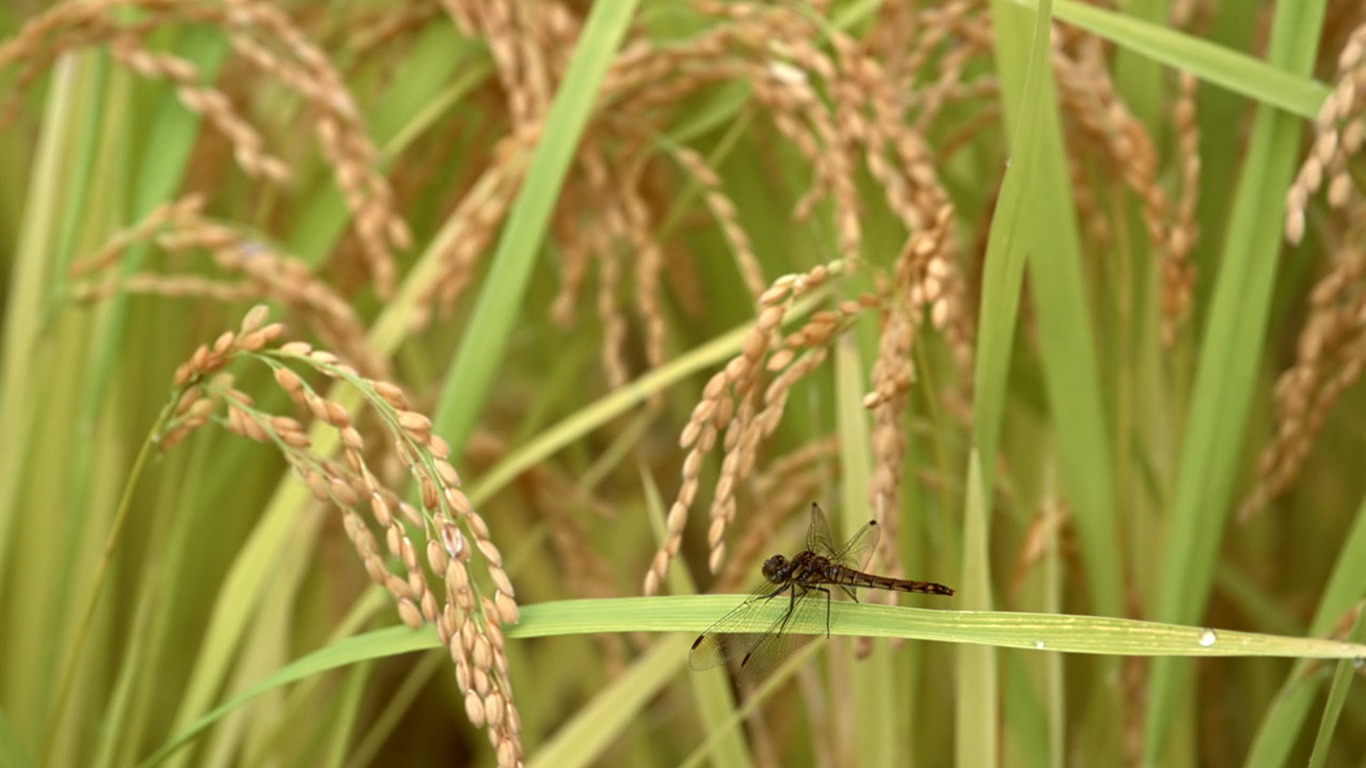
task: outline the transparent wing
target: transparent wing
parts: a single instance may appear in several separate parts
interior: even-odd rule
[[[861,570],[866,567],[880,539],[880,530],[875,521],[870,521],[861,528],[842,546],[836,547],[826,515],[818,505],[812,503],[812,518],[807,538],[807,549],[836,563],[857,570]]]
[[[837,550],[827,517],[819,505],[813,502],[811,506],[811,519],[807,534],[807,550],[828,558],[833,558],[836,554]]]
[[[827,597],[825,592],[808,590],[800,585],[793,584],[781,588],[773,585],[748,599],[723,617],[697,638],[689,654],[689,665],[695,671],[710,669],[732,661],[736,666],[738,676],[745,678],[757,678],[801,646],[812,639],[813,635],[794,630],[816,631],[824,626]]]
[[[856,570],[865,570],[880,539],[881,528],[875,522],[870,520],[853,535],[831,558],[834,562]]]

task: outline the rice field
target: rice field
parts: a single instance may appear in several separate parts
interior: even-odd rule
[[[1366,357],[1366,7],[1350,0],[907,0],[261,2],[254,0],[10,2],[0,15],[0,766],[693,765],[697,766],[1357,766],[1366,752],[1366,393],[1359,382]],[[902,595],[827,581],[763,581],[764,561],[852,537],[871,520],[850,564],[942,588]],[[706,640],[709,670],[689,669],[693,641],[757,588],[750,640]],[[784,627],[795,640],[754,676],[739,668],[762,634],[805,591],[813,609]],[[805,538],[816,502],[834,530]]]

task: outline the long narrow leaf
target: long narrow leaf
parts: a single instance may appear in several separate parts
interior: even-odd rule
[[[511,329],[522,312],[522,302],[533,263],[540,250],[550,218],[572,158],[593,109],[600,84],[616,52],[637,6],[635,0],[594,4],[544,124],[526,176],[492,260],[492,266],[464,332],[458,352],[448,371],[434,421],[434,430],[454,446],[463,446],[482,408],[503,357]]]
[[[1175,69],[1187,71],[1206,81],[1217,84],[1256,101],[1270,105],[1307,119],[1314,119],[1328,94],[1327,88],[1309,78],[1307,72],[1273,62],[1264,62],[1228,48],[1172,29],[1074,0],[1054,0],[1054,14],[1058,18]]]
[[[1228,232],[1202,345],[1187,431],[1183,440],[1156,615],[1162,621],[1195,622],[1207,603],[1221,531],[1228,511],[1268,320],[1281,240],[1281,205],[1291,176],[1301,128],[1299,120],[1269,107],[1261,107],[1255,120],[1242,176],[1228,223]],[[1312,62],[1325,7],[1321,0],[1278,4],[1272,27],[1271,61],[1293,72],[1307,72]],[[1166,735],[1188,679],[1181,664],[1158,661],[1152,668],[1143,753],[1150,763],[1159,762]]]

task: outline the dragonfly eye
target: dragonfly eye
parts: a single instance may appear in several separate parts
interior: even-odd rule
[[[767,580],[776,583],[781,582],[780,571],[786,566],[786,558],[781,555],[774,555],[765,561],[762,570],[763,574]]]

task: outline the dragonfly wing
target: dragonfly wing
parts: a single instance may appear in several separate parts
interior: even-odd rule
[[[836,552],[835,541],[827,517],[819,505],[813,502],[811,506],[811,519],[807,535],[807,550],[815,553],[824,557],[833,557]]]
[[[782,593],[767,592],[754,596],[719,620],[696,640],[689,655],[689,665],[695,671],[710,669],[729,662],[734,663],[741,678],[756,679],[810,639],[812,635],[791,632],[793,628],[810,630],[825,619],[826,594],[801,590],[794,600],[785,589]],[[762,621],[765,607],[776,612],[776,616],[763,631],[756,631],[756,624]],[[812,614],[818,609],[822,612],[818,617]]]
[[[744,680],[759,680],[798,649],[811,640],[813,636],[800,634],[770,632],[757,637],[757,641],[742,655],[738,657],[738,676]]]
[[[799,589],[795,600],[791,600],[786,593],[775,600],[788,600],[789,613],[785,610],[762,636],[758,637],[737,660],[739,678],[747,680],[758,680],[797,650],[819,635],[808,634],[813,631],[822,632],[828,630],[826,610],[828,603],[827,594],[822,591]]]
[[[744,633],[712,634],[700,635],[689,656],[689,667],[695,671],[702,671],[720,666],[732,661],[739,665],[750,659],[765,655],[756,653],[773,637],[771,633]]]
[[[869,521],[846,543],[830,558],[837,563],[858,570],[863,570],[867,566],[880,539],[881,530],[875,521]]]
[[[716,622],[696,639],[689,654],[689,663],[692,670],[699,671],[719,666],[731,658],[741,657],[749,650],[743,638],[754,637],[750,646],[757,644],[762,635],[755,632],[755,626],[759,621],[760,608],[768,603],[772,595],[772,587],[764,587]]]
[[[739,635],[724,635],[708,632],[699,636],[692,646],[689,656],[689,667],[695,671],[702,671],[716,667],[725,663],[728,657],[734,655],[735,651],[730,645],[730,638],[747,637]]]

